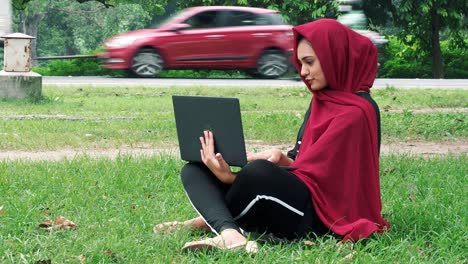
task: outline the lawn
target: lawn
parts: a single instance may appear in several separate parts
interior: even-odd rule
[[[45,100],[37,104],[19,103],[12,101],[0,101],[0,150],[50,150],[68,148],[118,148],[123,146],[170,147],[177,144],[171,97],[173,94],[184,95],[226,96],[240,98],[245,136],[248,141],[259,141],[265,144],[287,143],[294,142],[297,130],[302,122],[304,113],[312,97],[300,86],[296,88],[215,88],[211,87],[133,88],[70,88],[44,87]],[[468,92],[464,90],[444,90],[440,89],[412,90],[402,90],[389,88],[375,90],[373,94],[381,109],[382,115],[382,137],[384,143],[406,140],[458,141],[468,139]],[[423,113],[413,112],[421,109],[428,110]]]
[[[285,244],[261,243],[259,253],[253,256],[240,252],[218,252],[195,254],[181,254],[180,249],[184,243],[208,235],[181,230],[170,234],[153,234],[152,229],[155,224],[171,220],[181,220],[195,216],[182,188],[178,176],[182,161],[173,156],[120,156],[115,159],[81,156],[74,159],[57,161],[0,160],[0,263],[349,263],[466,263],[468,258],[467,209],[467,185],[468,159],[465,152],[441,156],[385,155],[381,157],[381,181],[383,213],[391,225],[390,231],[361,242],[341,244],[330,236],[313,241],[303,240]],[[210,88],[206,87],[136,88],[70,88],[44,87],[44,101],[34,104],[4,100],[0,102],[0,150],[106,149],[143,146],[151,148],[177,145],[170,95],[178,94],[240,97],[246,140],[269,144],[281,144],[293,142],[311,96],[300,86],[296,88]],[[467,143],[468,138],[468,93],[463,90],[444,90],[440,89],[406,90],[389,88],[374,90],[373,95],[382,110],[382,143],[418,140],[422,141]],[[48,219],[53,220],[61,215],[76,224],[78,228],[65,230],[44,228]]]
[[[180,249],[186,241],[202,238],[204,234],[181,230],[171,234],[152,234],[152,227],[159,222],[176,219],[181,220],[195,216],[182,188],[178,176],[181,161],[161,156],[135,158],[123,156],[115,160],[82,158],[57,162],[36,162],[20,161],[0,163],[0,207],[0,263],[33,263],[40,260],[49,260],[53,263],[126,263],[338,263],[349,261],[360,263],[465,263],[467,258],[467,225],[466,196],[468,161],[466,155],[427,158],[411,156],[386,156],[382,158],[381,178],[383,213],[392,225],[389,232],[355,244],[338,244],[336,240],[328,237],[315,241],[313,246],[300,241],[289,244],[278,244],[262,243],[258,255],[250,256],[240,252],[219,252],[196,254],[181,254]],[[47,230],[38,226],[48,218],[53,219],[62,215],[77,224],[77,230]]]

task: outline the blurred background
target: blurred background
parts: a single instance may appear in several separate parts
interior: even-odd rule
[[[190,0],[178,1],[164,0],[160,1],[140,0],[0,0],[0,36],[13,32],[20,32],[35,37],[32,53],[34,58],[70,55],[93,55],[102,51],[104,40],[121,33],[146,28],[152,28],[159,24],[175,12],[186,7],[204,5],[230,5],[259,7],[277,10],[288,24],[295,25],[326,17],[335,19],[364,35],[368,36],[379,49],[380,58],[379,77],[384,78],[468,78],[467,29],[467,2],[463,0],[442,1],[434,0],[415,0],[411,1],[395,0],[343,0],[339,1],[319,0],[313,1],[279,0]],[[104,69],[97,58],[92,59],[54,60],[34,60],[34,71],[44,75],[102,75],[119,76],[118,72]],[[168,75],[177,75],[177,72],[167,71]],[[200,72],[193,72],[194,77],[200,76]],[[190,77],[190,72],[185,72],[184,76]],[[234,70],[225,74],[236,74]],[[208,70],[204,75],[211,75]]]

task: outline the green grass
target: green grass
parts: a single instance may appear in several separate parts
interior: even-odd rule
[[[391,224],[391,232],[354,244],[337,245],[337,241],[328,237],[317,240],[314,246],[306,245],[303,241],[287,244],[262,244],[257,256],[249,256],[240,252],[216,252],[209,254],[181,254],[180,249],[185,242],[200,238],[205,235],[182,230],[171,234],[152,234],[152,227],[157,223],[170,220],[181,220],[195,216],[179,181],[178,174],[183,162],[177,159],[163,156],[139,157],[120,156],[116,159],[82,157],[71,160],[53,161],[0,161],[0,263],[32,263],[49,260],[53,263],[339,263],[347,262],[366,263],[467,263],[467,227],[466,198],[468,162],[466,153],[428,158],[413,156],[383,156],[381,160],[381,182],[384,214]],[[245,134],[248,140],[261,140],[266,143],[293,143],[311,96],[300,84],[297,88],[219,88],[206,87],[132,88],[68,88],[44,87],[44,100],[35,104],[8,100],[0,101],[0,150],[80,148],[112,148],[124,146],[173,146],[177,143],[171,100],[172,94],[240,97]],[[468,137],[467,117],[468,93],[463,90],[404,90],[389,88],[373,91],[374,97],[382,109],[382,124],[383,142],[407,140],[451,141],[466,141]],[[56,230],[48,232],[37,226],[47,218],[53,219],[61,215],[78,224],[78,230]],[[436,108],[458,108],[453,112],[438,112]],[[414,110],[434,108],[436,112],[418,113]]]
[[[144,158],[120,157],[115,160],[82,158],[57,162],[30,162],[26,161],[0,162],[0,216],[0,263],[34,263],[40,260],[50,260],[54,263],[80,263],[80,257],[89,263],[342,263],[350,253],[355,257],[349,262],[362,263],[467,263],[467,183],[468,160],[466,155],[427,158],[408,156],[383,156],[381,164],[381,183],[384,214],[391,224],[391,232],[374,236],[368,240],[354,244],[336,245],[337,241],[330,238],[319,239],[314,246],[305,245],[302,241],[289,244],[261,244],[259,253],[255,256],[249,256],[240,252],[215,252],[207,254],[181,254],[180,249],[185,242],[203,237],[204,235],[183,230],[170,234],[152,234],[153,225],[163,221],[189,218],[195,216],[183,190],[177,174],[182,164],[180,160],[157,156]],[[78,224],[78,230],[46,231],[37,226],[48,217],[54,218],[61,215]]]
[[[384,142],[404,140],[420,140],[443,141],[454,141],[458,139],[466,140],[468,136],[468,124],[467,113],[437,113],[415,114],[411,113],[411,111],[404,111],[406,112],[393,114],[387,113],[382,113],[382,137],[384,138]]]
[[[35,104],[13,101],[0,101],[1,116],[0,121],[0,149],[11,150],[78,148],[115,148],[123,146],[174,146],[177,142],[172,107],[171,94],[186,95],[225,96],[240,98],[246,140],[260,140],[266,144],[294,142],[297,129],[302,121],[302,116],[312,97],[299,83],[297,88],[241,88],[185,87],[151,88],[144,87],[130,88],[69,88],[45,87],[43,92],[45,99]],[[464,90],[444,90],[440,89],[410,90],[389,88],[376,90],[372,93],[382,109],[382,124],[383,142],[407,140],[459,141],[468,138],[467,112],[468,104],[468,92]],[[453,113],[411,113],[412,110],[428,108],[457,108]]]

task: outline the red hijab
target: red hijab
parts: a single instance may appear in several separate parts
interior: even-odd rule
[[[310,189],[314,206],[318,215],[324,224],[345,240],[357,240],[368,237],[374,232],[380,232],[390,227],[382,217],[379,178],[379,164],[377,119],[375,111],[370,102],[354,94],[359,91],[369,91],[375,79],[377,68],[377,50],[370,40],[332,19],[323,19],[293,27],[295,43],[295,66],[300,73],[301,66],[297,58],[297,46],[300,36],[308,40],[319,59],[323,71],[329,86],[313,93],[311,114],[305,129],[298,155],[291,166],[299,168],[292,172],[301,179]]]

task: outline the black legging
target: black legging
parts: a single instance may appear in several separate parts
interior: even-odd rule
[[[193,206],[215,233],[219,233],[223,230],[229,228],[259,233],[270,233],[280,238],[292,239],[304,237],[309,234],[321,235],[328,230],[318,218],[313,207],[309,190],[295,175],[266,160],[257,160],[251,162],[241,169],[232,185],[227,185],[220,182],[203,163],[188,163],[182,168],[181,177],[186,192]]]

